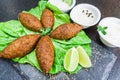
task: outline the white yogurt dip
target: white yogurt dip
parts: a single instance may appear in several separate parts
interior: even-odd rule
[[[80,7],[78,11],[77,7],[74,11],[76,13],[71,13],[72,17],[74,17],[74,19],[76,22],[80,22],[82,25],[86,25],[86,24],[90,25],[90,24],[95,22],[95,17],[94,19],[95,15],[93,11],[92,13],[92,11],[85,8]],[[90,14],[91,12],[91,16]]]
[[[94,25],[97,24],[97,23],[100,19],[101,18],[101,14],[98,8],[92,5],[83,3],[82,4],[78,4],[78,5],[74,7],[70,13],[70,16],[73,21],[83,26],[84,29]]]
[[[99,33],[102,39],[104,39],[107,43],[110,47],[120,47],[120,19],[112,17],[107,17],[109,18],[105,18],[100,21],[99,25],[102,27],[108,26],[106,27],[109,27],[104,31],[106,31],[106,35],[102,34],[99,30]],[[105,44],[106,44],[106,43],[105,42]],[[108,43],[109,43],[110,44],[108,44]]]
[[[53,0],[49,0],[49,2],[53,4],[54,5],[55,5],[62,10],[69,8],[69,5],[61,0],[55,0],[57,1]]]
[[[49,2],[57,7],[64,12],[66,12],[70,10],[71,8],[72,10],[72,6],[73,8],[76,2],[76,0],[73,0],[71,5],[66,4],[68,3],[63,2],[63,0],[49,0]]]

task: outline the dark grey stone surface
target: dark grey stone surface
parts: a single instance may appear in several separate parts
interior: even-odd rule
[[[76,80],[80,80],[78,79],[83,80],[107,80],[108,77],[110,72],[111,72],[111,70],[117,58],[116,56],[107,50],[103,48],[94,42],[93,41],[91,46],[92,48],[92,58],[91,56],[92,64],[93,64],[92,68],[88,69],[90,70],[86,70],[84,69],[79,72],[79,73],[72,75],[71,74],[71,80],[72,80],[72,78],[75,78]]]
[[[1,59],[0,60],[0,80],[24,80],[22,78],[18,73],[10,64],[7,60]]]
[[[93,41],[91,45],[92,49],[92,56],[91,58],[93,67],[88,70],[89,69],[84,69],[80,70],[77,74],[69,75],[68,75],[65,73],[61,73],[54,75],[46,75],[37,70],[35,70],[37,69],[27,64],[17,64],[15,67],[19,70],[21,75],[25,75],[23,76],[26,77],[27,80],[70,80],[68,79],[72,80],[76,79],[77,80],[107,80],[107,79],[112,68],[115,62],[117,57],[113,54],[107,50],[103,48],[94,42]]]
[[[110,73],[108,80],[120,80],[120,65],[119,67],[120,63],[120,57],[118,55],[120,55],[119,52],[117,56],[118,57],[115,64],[114,65],[114,66],[111,72]]]
[[[13,66],[17,69],[18,69],[19,72],[21,76],[25,76],[23,77],[27,79],[25,80],[46,80],[47,78],[47,76],[32,66],[28,64],[14,64]]]

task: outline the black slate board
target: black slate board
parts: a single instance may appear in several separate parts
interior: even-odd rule
[[[97,44],[93,41],[92,42],[91,46],[92,48],[92,55],[91,59],[92,61],[93,67],[88,70],[89,69],[84,69],[80,70],[77,74],[70,75],[65,73],[59,73],[55,75],[51,75],[47,76],[39,71],[35,68],[28,64],[17,64],[13,63],[12,65],[13,65],[15,69],[17,69],[22,78],[26,80],[75,80],[73,79],[78,80],[107,80],[107,79],[112,68],[117,58],[114,54],[105,49]],[[11,80],[15,80],[17,79],[13,79]],[[20,80],[22,79],[18,79],[16,80]],[[6,74],[6,75],[10,76],[7,74]],[[0,71],[3,72],[5,71]],[[0,79],[1,80],[1,77]]]

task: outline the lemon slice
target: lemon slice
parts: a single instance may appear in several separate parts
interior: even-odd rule
[[[87,68],[91,67],[92,66],[91,61],[85,50],[82,48],[84,47],[78,46],[77,49],[79,56],[79,64],[84,67]]]
[[[74,47],[70,49],[69,49],[65,55],[64,60],[64,67],[67,71],[71,72],[75,70],[77,68],[79,60],[79,55],[75,47]]]

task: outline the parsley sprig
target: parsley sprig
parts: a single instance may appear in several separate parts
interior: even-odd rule
[[[51,29],[52,28],[45,28],[47,29],[43,28],[40,30],[42,36],[46,36],[45,35],[50,33]]]
[[[107,34],[105,30],[108,28],[107,26],[103,27],[99,25],[98,26],[97,31],[101,31],[102,34],[105,35]]]

